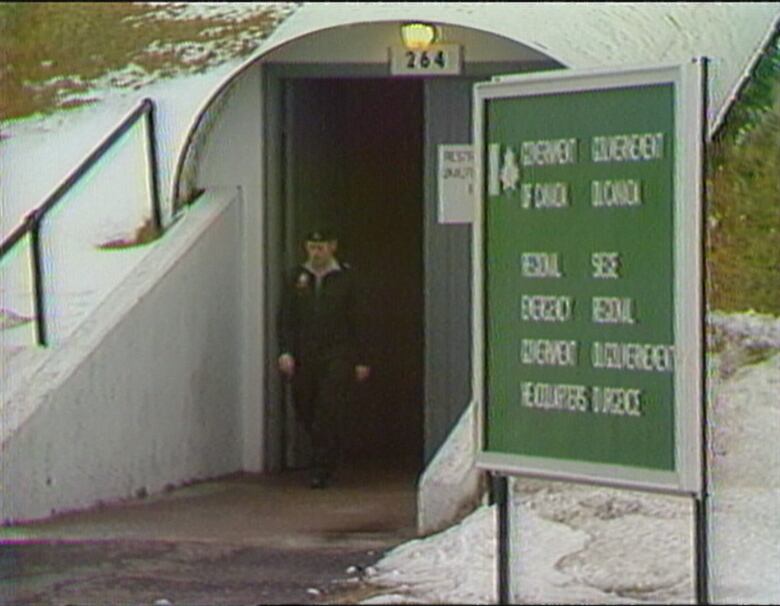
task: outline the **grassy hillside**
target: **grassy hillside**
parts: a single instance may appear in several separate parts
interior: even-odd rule
[[[96,86],[139,88],[150,81],[172,75],[202,71],[230,58],[244,56],[253,50],[278,21],[279,13],[273,6],[257,9],[250,7],[237,8],[233,14],[185,9],[180,2],[167,7],[125,2],[87,3],[46,3],[9,2],[0,4],[0,121],[90,103],[89,90]]]
[[[708,184],[708,298],[710,308],[726,311],[754,311],[780,315],[780,36],[776,34],[753,72],[751,79],[730,111],[725,123],[709,147]]]

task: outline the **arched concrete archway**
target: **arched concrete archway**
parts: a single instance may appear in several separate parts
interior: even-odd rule
[[[437,216],[436,157],[438,145],[471,142],[471,91],[474,83],[501,74],[562,67],[546,55],[520,43],[487,32],[436,22],[445,42],[461,45],[465,59],[460,74],[444,77],[392,77],[387,66],[388,47],[400,45],[400,21],[382,21],[327,28],[298,37],[250,61],[217,89],[189,136],[187,151],[179,157],[175,196],[180,209],[203,188],[241,183],[247,234],[245,258],[263,259],[263,271],[249,308],[264,319],[255,333],[264,350],[262,384],[253,388],[264,405],[260,415],[246,414],[246,424],[256,428],[260,416],[263,469],[277,469],[306,459],[275,369],[275,321],[283,272],[297,260],[300,235],[317,222],[337,223],[343,252],[366,275],[366,289],[375,317],[368,332],[378,371],[354,408],[347,447],[357,457],[390,460],[410,459],[416,473],[436,452],[470,400],[470,226],[442,224]],[[331,200],[328,206],[315,201],[319,198]]]
[[[193,199],[198,189],[195,184],[201,150],[213,128],[215,122],[243,77],[259,66],[284,62],[299,64],[326,63],[357,63],[365,65],[385,63],[388,45],[400,46],[400,27],[403,21],[366,20],[350,22],[338,25],[327,25],[302,32],[289,39],[278,41],[272,39],[221,83],[203,102],[188,131],[181,151],[177,158],[172,183],[172,200],[176,212]],[[436,19],[435,24],[442,42],[459,43],[469,47],[476,54],[468,60],[478,63],[517,62],[537,65],[541,69],[565,66],[550,55],[543,47],[536,48],[533,43],[523,43],[490,30],[472,26],[465,27],[454,22]],[[364,19],[375,15],[363,14]]]
[[[218,114],[218,106],[232,85],[257,62],[266,61],[281,51],[293,49],[302,57],[321,36],[331,34],[341,37],[341,48],[348,48],[352,43],[346,33],[366,25],[417,20],[437,23],[444,27],[484,33],[528,48],[565,67],[582,68],[686,61],[695,56],[710,57],[709,122],[710,132],[717,128],[741,84],[780,20],[780,3],[625,3],[618,5],[503,3],[478,4],[460,3],[391,3],[373,4],[343,3],[337,4],[305,3],[205,99],[194,117],[179,152],[170,186],[175,204],[186,203],[188,192],[182,188],[199,134],[208,129],[211,116]],[[395,35],[393,43],[401,42]]]

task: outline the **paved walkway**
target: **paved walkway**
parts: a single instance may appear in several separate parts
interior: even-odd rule
[[[344,472],[336,485],[325,490],[308,489],[305,472],[291,472],[264,476],[243,474],[215,481],[201,483],[137,501],[79,513],[66,514],[39,523],[0,529],[0,604],[93,605],[135,604],[214,605],[350,602],[366,595],[357,571],[374,563],[386,550],[415,536],[415,479],[411,472],[363,469]]]

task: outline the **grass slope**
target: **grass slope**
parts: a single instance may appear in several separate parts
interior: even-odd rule
[[[172,3],[168,6],[154,6],[146,3],[106,2],[40,3],[10,2],[0,4],[0,120],[12,119],[88,103],[93,99],[73,97],[97,85],[139,88],[152,79],[205,70],[229,58],[243,56],[251,52],[277,23],[278,12],[271,6],[264,10],[248,12],[245,18],[182,14],[182,3]]]
[[[724,125],[709,147],[709,162],[707,173],[708,208],[707,213],[708,302],[710,308],[725,311],[753,311],[780,315],[780,32],[776,32],[752,74],[749,82],[731,109]]]
[[[741,311],[752,310],[780,315],[780,100],[771,112],[767,113],[759,127],[752,131],[742,144],[728,147],[723,153],[723,162],[711,171],[708,181],[709,205],[708,214],[709,234],[707,250],[709,279],[708,283],[710,307],[726,311]]]

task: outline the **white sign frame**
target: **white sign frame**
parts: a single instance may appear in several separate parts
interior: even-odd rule
[[[703,88],[704,60],[694,59],[691,63],[680,65],[660,65],[605,69],[571,70],[506,76],[475,85],[473,101],[475,155],[476,211],[472,228],[473,246],[473,336],[472,349],[473,371],[473,398],[478,410],[478,451],[476,462],[479,468],[509,475],[527,476],[676,494],[691,494],[699,496],[703,493],[703,365],[702,172],[705,97]],[[668,83],[675,85],[675,151],[674,252],[675,420],[676,470],[669,472],[615,465],[485,452],[485,361],[484,222],[485,144],[484,109],[486,100],[544,94],[573,92]]]

